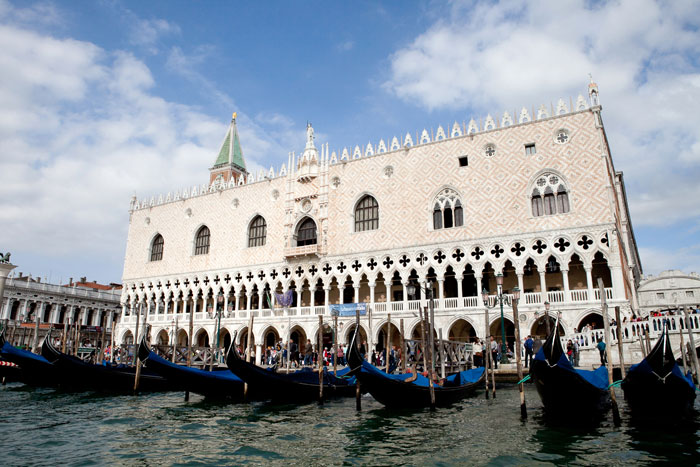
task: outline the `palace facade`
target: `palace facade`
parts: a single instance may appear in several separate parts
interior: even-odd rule
[[[436,332],[447,339],[464,341],[489,334],[500,336],[501,310],[496,304],[497,275],[502,275],[507,340],[513,339],[512,309],[509,299],[515,286],[522,292],[518,307],[522,335],[544,333],[544,303],[549,301],[552,313],[561,312],[564,331],[570,333],[588,323],[602,324],[599,277],[609,306],[620,306],[624,316],[639,311],[635,290],[642,273],[628,209],[622,173],[615,170],[602,119],[596,84],[590,83],[588,97],[511,115],[452,125],[336,152],[326,145],[316,146],[312,125],[307,126],[307,143],[301,155],[291,153],[279,171],[248,173],[234,116],[206,184],[144,200],[132,199],[123,279],[122,314],[116,333],[120,343],[133,342],[137,318],[152,325],[152,343],[186,345],[207,346],[218,338],[220,347],[246,338],[250,316],[255,316],[251,335],[258,348],[281,341],[316,342],[320,315],[326,324],[332,320],[329,304],[366,303],[369,313],[361,318],[362,336],[370,343],[383,343],[388,324],[395,344],[401,330],[407,338],[419,335],[419,310],[427,305],[426,293],[408,294],[408,286],[414,284],[433,290]],[[341,343],[350,339],[355,317],[339,317],[338,336]],[[273,294],[292,290],[293,302],[288,308],[277,305]],[[481,296],[483,289],[490,291],[486,304]],[[193,321],[192,336],[188,334],[191,313]]]

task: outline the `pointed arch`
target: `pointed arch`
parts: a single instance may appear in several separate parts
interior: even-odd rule
[[[206,225],[202,225],[198,230],[195,236],[195,246],[194,255],[205,255],[209,253],[210,243],[210,230]]]
[[[248,230],[248,247],[264,246],[266,242],[267,227],[265,218],[260,215],[256,215],[252,220],[249,225]]]

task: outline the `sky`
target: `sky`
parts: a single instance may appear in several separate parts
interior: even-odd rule
[[[0,1],[0,252],[11,252],[18,271],[58,283],[81,277],[105,283],[121,281],[131,196],[141,199],[205,183],[234,110],[237,114],[241,143],[249,169],[280,167],[290,151],[303,151],[306,121],[313,123],[317,141],[338,150],[468,120],[573,98],[586,93],[590,73],[599,86],[604,121],[616,170],[624,172],[631,216],[645,275],[669,269],[700,271],[700,1],[625,0],[610,2],[565,0],[534,2],[516,0],[495,2],[447,1],[219,1]]]

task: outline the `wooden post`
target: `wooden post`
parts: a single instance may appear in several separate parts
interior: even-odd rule
[[[178,324],[177,315],[176,315],[174,331],[173,332],[172,353],[171,358],[171,362],[174,363],[176,359],[177,345]]]
[[[606,302],[604,286],[602,278],[598,277],[597,281],[600,292],[601,302],[601,309],[603,316],[605,341],[606,345],[605,348],[607,364],[608,377],[610,386],[609,389],[612,403],[613,419],[615,426],[620,426],[620,418],[619,411],[614,390],[613,383],[611,351],[611,338],[608,314],[608,310]]]
[[[61,349],[62,353],[66,353],[66,342],[68,339],[68,317],[64,315],[64,328],[61,339]]]
[[[621,373],[621,379],[624,379],[626,374],[625,367],[623,352],[623,339],[622,328],[620,319],[621,317],[620,310],[620,306],[616,306],[615,311],[617,326],[617,340],[618,345],[619,361]]]
[[[519,326],[519,320],[517,302],[518,304],[518,299],[513,299],[512,302],[513,319],[515,339],[515,346],[514,350],[516,355],[516,364],[519,381],[522,381],[523,377],[523,370],[521,358],[521,342]],[[524,383],[520,382],[519,387],[521,418],[523,419],[527,419],[527,414],[524,390]]]
[[[323,405],[323,371],[324,367],[323,360],[323,316],[319,315],[318,345],[317,348],[317,357],[319,377],[319,403]]]
[[[115,352],[114,343],[115,333],[116,323],[116,319],[112,319],[112,326],[110,338],[110,363],[114,363],[114,356]]]
[[[646,345],[647,351],[647,356],[651,351],[651,345],[649,333],[645,325],[644,327],[644,332]]]
[[[483,344],[483,360],[485,376],[485,396],[488,401],[489,395],[489,379],[490,357],[489,335],[488,314],[488,309],[485,305],[485,332]]]
[[[102,364],[104,360],[104,353],[106,345],[105,339],[106,337],[106,330],[104,325],[102,326],[101,335],[101,341],[99,359],[99,363]],[[103,319],[104,324],[106,324],[106,316],[104,316]]]
[[[642,354],[642,358],[645,358],[647,354],[645,346],[642,335],[642,331],[638,331],[638,338]]]
[[[360,312],[358,308],[356,308],[356,312],[355,333],[356,338],[351,341],[351,345],[354,345],[355,347],[359,347],[358,341],[361,337],[360,332]],[[361,394],[360,379],[356,375],[356,410],[361,412]],[[349,347],[348,352],[354,350]]]
[[[338,317],[334,315],[333,320],[333,347],[332,345],[333,352],[332,356],[334,376],[337,376],[337,368],[338,348],[337,331]]]
[[[439,349],[441,364],[441,378],[445,378],[446,374],[445,363],[445,356],[443,339],[442,328],[440,328],[439,331]]]
[[[683,310],[686,328],[689,338],[689,342],[691,347],[690,358],[693,364],[695,375],[695,381],[697,385],[700,381],[700,366],[698,362],[697,353],[690,319],[688,316],[687,308],[683,306]]]
[[[435,398],[434,387],[435,369],[434,346],[434,306],[432,294],[433,294],[432,286],[431,284],[429,305],[430,315],[429,341],[430,353],[430,367],[429,374],[430,378],[429,385],[430,389],[431,405],[431,410],[434,410],[436,405]]]
[[[385,371],[387,374],[390,366],[390,335],[391,331],[390,330],[391,316],[389,312],[387,315],[387,330],[385,338]]]
[[[426,320],[424,316],[428,312],[423,308],[421,312],[419,308],[421,323],[421,344],[423,363],[424,364],[423,369],[424,373],[428,371],[427,349],[426,342],[427,338],[426,329]]]
[[[288,317],[287,336],[287,360],[286,364],[287,370],[287,374],[291,373],[290,372],[291,360],[292,356],[291,353],[291,318],[289,315],[288,307],[285,307],[284,310]]]
[[[687,372],[687,368],[690,366],[690,362],[686,363],[687,359],[686,358],[686,347],[684,341],[684,337],[683,326],[681,326],[681,322],[679,321],[680,348],[683,367],[683,372],[684,376]]]
[[[139,342],[135,342],[134,350],[136,361],[136,368],[134,386],[134,394],[137,394],[140,382],[140,377],[142,364],[140,359],[138,355],[138,348]],[[144,316],[143,329],[143,335],[148,342],[148,327],[147,323],[148,315],[148,309]]]
[[[196,303],[198,298],[196,294],[193,294],[193,305],[190,310],[189,319],[188,338],[187,351],[187,366],[191,368],[192,362],[192,354],[193,332],[193,327],[194,311],[196,307]],[[249,329],[249,335],[250,333],[250,327]]]
[[[252,330],[254,321],[254,317],[252,313],[248,309],[249,315],[248,330],[246,338],[246,362],[250,362],[251,358],[252,340]],[[248,384],[244,382],[244,399],[247,399],[248,393]]]
[[[400,320],[400,354],[399,356],[401,360],[401,373],[406,373],[406,368],[408,352],[407,353],[405,348],[404,327],[404,321],[402,317]]]

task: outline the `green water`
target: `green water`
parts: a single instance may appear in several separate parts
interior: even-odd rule
[[[362,398],[362,412],[356,412],[354,399],[336,400],[321,406],[315,403],[302,405],[232,404],[213,402],[194,395],[186,403],[182,393],[167,393],[132,396],[105,396],[89,393],[68,393],[47,389],[33,389],[14,383],[0,388],[2,465],[230,465],[463,465],[583,464],[592,465],[652,464],[659,461],[695,465],[700,457],[700,420],[698,416],[685,424],[640,426],[631,422],[622,401],[623,425],[615,429],[609,416],[589,427],[576,419],[587,414],[571,417],[570,427],[553,425],[543,419],[541,404],[532,385],[526,389],[529,418],[524,423],[520,420],[517,388],[513,386],[499,390],[496,400],[485,400],[482,394],[449,408],[428,411],[387,411],[369,396]]]

